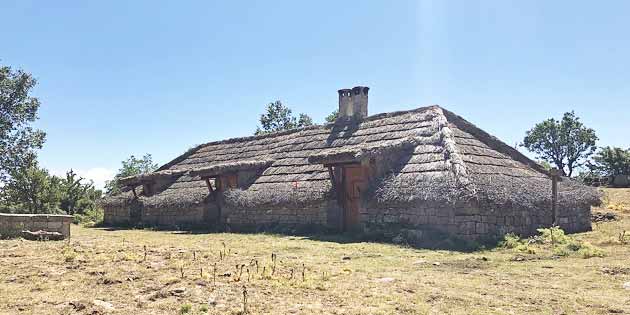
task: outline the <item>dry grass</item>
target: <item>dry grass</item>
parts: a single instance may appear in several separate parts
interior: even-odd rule
[[[386,244],[334,242],[290,236],[229,234],[183,234],[159,231],[87,229],[73,226],[73,238],[68,242],[35,242],[20,240],[0,241],[0,314],[238,314],[243,312],[244,287],[247,292],[247,311],[252,314],[585,314],[630,313],[630,292],[621,286],[630,280],[630,235],[625,240],[618,236],[625,230],[630,232],[630,212],[616,211],[621,220],[596,224],[593,232],[578,234],[575,238],[601,248],[606,256],[586,259],[575,255],[558,258],[543,252],[531,253],[502,248],[471,253],[415,249]],[[630,204],[630,190],[607,190],[607,204]],[[95,299],[111,303],[114,309],[94,304]],[[271,257],[272,253],[277,256],[275,267]]]

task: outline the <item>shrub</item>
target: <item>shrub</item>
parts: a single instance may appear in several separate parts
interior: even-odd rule
[[[74,249],[70,246],[65,246],[62,251],[62,255],[64,256],[64,260],[67,262],[71,262],[75,260],[77,256],[77,254]]]
[[[584,258],[600,257],[604,257],[605,255],[604,251],[599,248],[596,247],[589,243],[583,243],[581,247],[577,252],[580,255]]]
[[[102,208],[96,208],[87,210],[84,214],[75,214],[73,220],[73,224],[80,224],[87,227],[92,227],[102,225],[104,216],[104,212]]]
[[[192,308],[191,304],[186,303],[186,304],[181,305],[179,314],[189,314],[192,309]]]
[[[559,244],[565,244],[572,239],[564,233],[566,232],[559,227],[555,226],[551,228],[543,228],[537,230],[540,234],[544,243]]]
[[[502,247],[515,250],[519,252],[524,252],[535,255],[538,249],[545,250],[550,250],[544,245],[551,245],[551,253],[555,256],[565,257],[576,254],[584,258],[598,257],[602,257],[606,254],[602,250],[588,243],[582,242],[570,236],[566,235],[562,229],[557,227],[538,229],[539,235],[533,236],[524,241],[516,235],[511,233],[504,236],[503,240],[500,244]]]
[[[504,236],[504,237],[503,241],[501,241],[500,246],[508,249],[513,249],[521,245],[521,240],[519,236],[513,233],[509,233]]]

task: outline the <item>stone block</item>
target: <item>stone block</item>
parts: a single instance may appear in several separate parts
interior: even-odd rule
[[[62,228],[63,222],[61,221],[49,221],[47,225],[47,229],[51,231],[55,231]]]

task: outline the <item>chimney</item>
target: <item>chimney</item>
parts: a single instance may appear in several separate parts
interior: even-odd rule
[[[343,118],[346,119],[350,118],[357,119],[361,119],[367,117],[368,113],[368,94],[369,88],[367,87],[358,86],[351,89],[344,89],[338,90],[339,96],[339,118]]]

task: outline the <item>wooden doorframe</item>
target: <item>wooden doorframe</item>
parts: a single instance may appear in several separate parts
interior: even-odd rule
[[[340,172],[342,177],[340,185],[342,198],[341,202],[343,210],[342,217],[342,227],[343,231],[348,231],[358,226],[360,222],[360,215],[362,207],[362,194],[360,187],[353,186],[358,184],[366,187],[369,179],[368,169],[362,163],[347,163],[349,164],[340,165],[341,170]],[[354,179],[356,181],[348,182],[348,180]],[[358,194],[353,190],[359,189]],[[348,177],[350,176],[354,177],[351,179]]]

